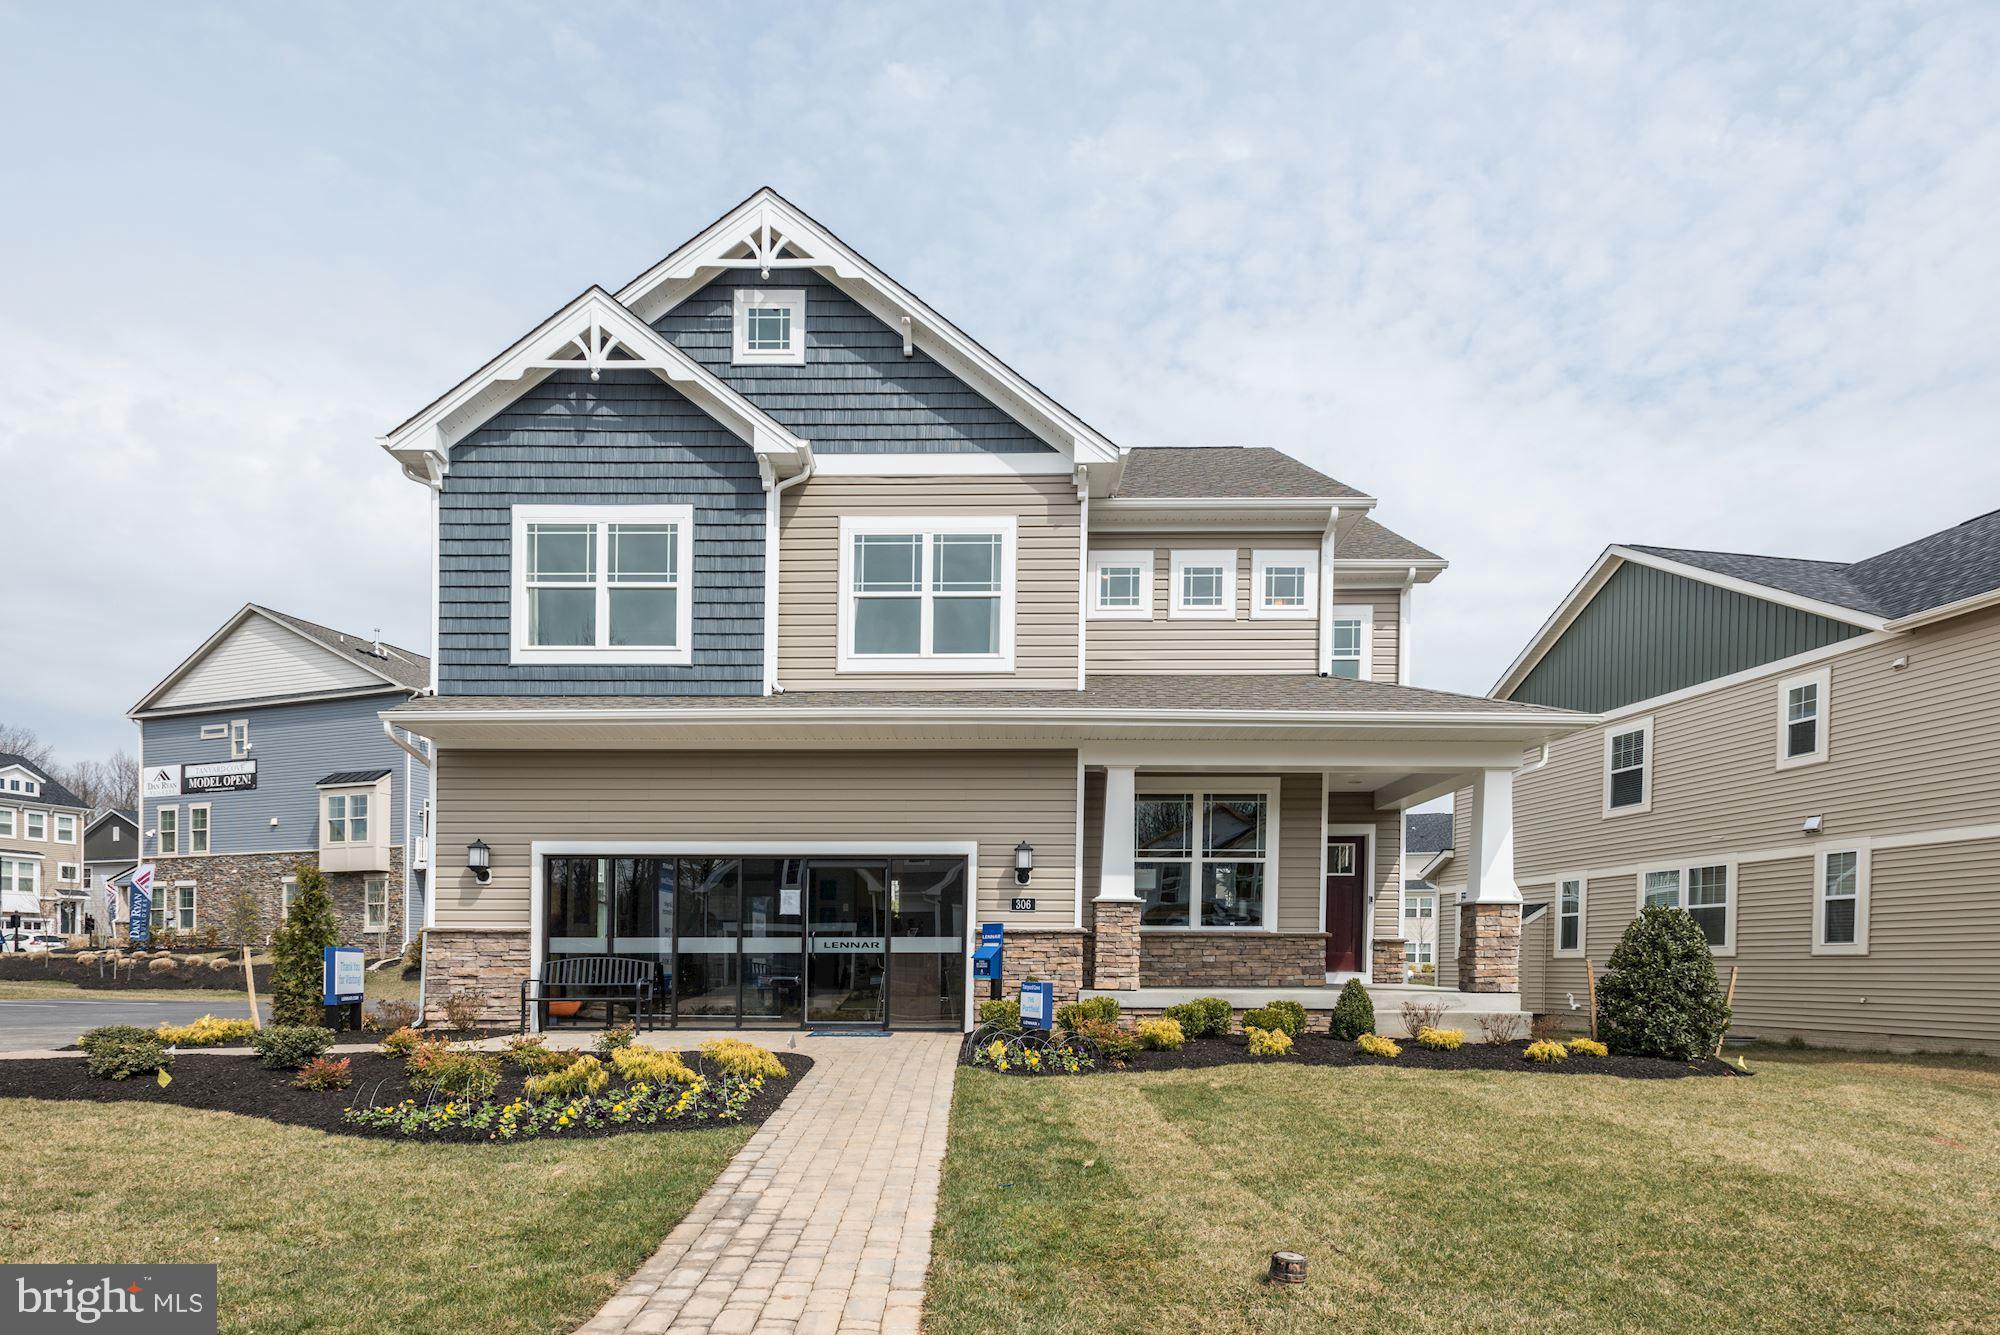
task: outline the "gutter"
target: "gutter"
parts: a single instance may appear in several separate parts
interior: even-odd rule
[[[1908,630],[2000,605],[2000,587],[1885,622],[1879,629],[1890,632]]]
[[[382,717],[382,723],[385,734],[392,743],[428,769],[431,765],[431,760],[427,753],[405,741],[399,733],[396,724],[387,717]]]
[[[775,709],[695,707],[660,709],[488,709],[383,715],[385,720],[420,728],[425,722],[640,722],[771,725],[788,723],[878,723],[892,719],[923,724],[956,723],[1039,725],[1050,723],[1181,723],[1199,725],[1255,725],[1300,726],[1323,725],[1398,726],[1433,724],[1503,728],[1554,726],[1568,732],[1586,729],[1604,721],[1600,715],[1395,711],[1316,712],[1275,710],[1155,709],[1113,710],[1048,707],[950,711],[931,711],[907,707],[810,707]]]
[[[782,481],[774,481],[766,486],[766,523],[767,543],[765,569],[764,625],[764,695],[782,694],[783,689],[778,677],[780,598],[779,582],[781,537],[780,532],[781,497],[785,491],[813,476],[816,469],[815,459],[808,443],[805,450],[805,464],[799,473]]]

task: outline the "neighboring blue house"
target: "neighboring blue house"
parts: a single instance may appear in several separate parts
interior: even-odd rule
[[[430,687],[430,661],[424,656],[249,603],[128,712],[141,728],[142,798],[137,820],[143,858],[155,866],[151,930],[208,943],[262,942],[274,931],[295,889],[294,872],[302,862],[316,863],[328,878],[342,939],[385,952],[399,950],[422,924],[431,775],[423,741],[385,729],[379,713]]]

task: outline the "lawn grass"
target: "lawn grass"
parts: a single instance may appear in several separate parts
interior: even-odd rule
[[[0,1234],[7,1262],[218,1262],[220,1329],[258,1332],[567,1331],[589,1316],[648,1255],[753,1131],[744,1126],[507,1146],[414,1145],[337,1136],[220,1113],[0,1098],[0,1119],[9,1130],[8,1168],[0,1178]]]
[[[1750,1055],[1756,1078],[1635,1081],[1530,1074],[1248,1065],[1148,1075],[1026,1079],[959,1071],[926,1314],[931,1332],[1715,1329],[1995,1329],[2000,1318],[2000,1064],[1990,1060],[1768,1051]],[[1311,1276],[1304,1288],[1275,1289],[1258,1282],[1274,1249],[1307,1255]]]

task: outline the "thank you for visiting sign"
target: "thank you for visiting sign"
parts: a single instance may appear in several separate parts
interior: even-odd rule
[[[1020,1021],[1023,1029],[1050,1030],[1053,1022],[1053,983],[1046,981],[1029,981],[1023,983],[1020,996]]]
[[[364,993],[364,952],[359,947],[326,947],[323,953],[323,977],[324,985],[323,1004],[328,1006],[349,1005],[362,1002]]]
[[[138,945],[145,944],[150,938],[151,894],[155,870],[153,864],[142,864],[131,873],[129,879],[129,910],[128,937],[131,944]]]

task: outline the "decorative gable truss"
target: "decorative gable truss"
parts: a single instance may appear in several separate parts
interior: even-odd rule
[[[435,487],[449,468],[450,448],[554,372],[586,370],[594,381],[606,370],[651,371],[753,447],[761,465],[775,474],[794,474],[805,466],[811,447],[658,334],[600,287],[592,286],[496,358],[378,441],[412,479]]]

